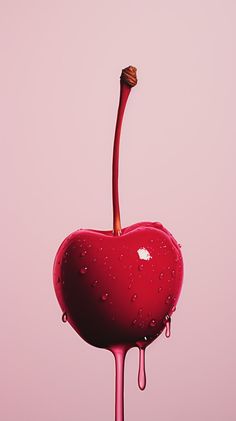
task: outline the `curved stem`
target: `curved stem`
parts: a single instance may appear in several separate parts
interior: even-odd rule
[[[112,188],[113,210],[113,234],[117,236],[121,234],[120,210],[119,205],[119,195],[118,184],[119,162],[119,150],[121,129],[124,112],[128,97],[132,88],[122,81],[121,80],[120,89],[120,97],[117,118],[116,125],[114,142],[113,151],[112,176]]]

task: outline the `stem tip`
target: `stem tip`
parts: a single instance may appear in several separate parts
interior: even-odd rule
[[[121,82],[126,84],[131,87],[134,87],[137,83],[137,70],[136,68],[132,66],[128,66],[128,67],[122,70],[121,77]]]

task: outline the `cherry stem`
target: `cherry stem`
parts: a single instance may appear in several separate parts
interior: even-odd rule
[[[136,85],[137,81],[136,74],[136,69],[130,65],[128,68],[122,70],[120,85],[120,96],[117,117],[115,132],[113,151],[112,176],[112,189],[113,211],[113,236],[121,235],[121,223],[120,219],[119,196],[118,184],[119,164],[119,155],[120,137],[123,117],[127,101],[132,87]]]

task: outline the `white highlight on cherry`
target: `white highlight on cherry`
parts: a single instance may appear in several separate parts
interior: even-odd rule
[[[138,249],[137,252],[139,256],[140,259],[143,260],[150,260],[152,257],[147,249],[143,247],[143,248]]]

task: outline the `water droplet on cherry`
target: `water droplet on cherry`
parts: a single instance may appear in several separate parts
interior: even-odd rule
[[[165,324],[166,328],[165,331],[165,335],[168,339],[170,337],[171,333],[171,319],[169,315],[166,315],[165,318]]]
[[[107,300],[109,296],[109,294],[108,293],[104,293],[101,297],[101,301],[103,301],[103,302],[107,301]]]
[[[162,272],[160,272],[159,277],[160,280],[163,279],[164,275],[164,273]]]
[[[161,292],[163,288],[161,287],[158,288],[158,293],[160,293]]]
[[[84,266],[80,268],[80,273],[82,274],[86,274],[86,273],[88,269],[88,267],[86,266]]]
[[[93,287],[97,287],[99,285],[99,281],[97,280],[96,280],[90,285]]]
[[[144,267],[144,265],[142,264],[138,266],[139,271],[142,271]]]
[[[168,304],[169,304],[172,297],[169,295],[166,300],[165,303]]]
[[[136,301],[137,297],[137,294],[133,294],[133,295],[131,299],[132,302]]]
[[[65,324],[67,321],[67,314],[65,311],[62,315],[62,320]]]
[[[87,251],[85,250],[81,252],[80,255],[81,257],[85,257],[87,255]]]
[[[154,319],[152,319],[149,324],[150,327],[155,327],[157,324],[156,320]]]

